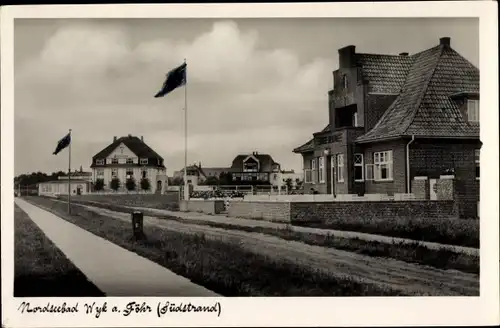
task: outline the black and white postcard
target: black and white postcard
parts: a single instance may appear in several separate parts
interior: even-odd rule
[[[499,324],[498,114],[498,27],[496,2],[452,2],[263,4],[223,4],[15,6],[1,8],[2,222],[2,327],[129,326],[341,326],[468,325]]]

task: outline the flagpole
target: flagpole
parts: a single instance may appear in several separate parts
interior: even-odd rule
[[[69,150],[68,155],[69,153],[68,164],[68,213],[71,214],[71,142],[71,129],[69,129],[70,142],[68,151]]]
[[[185,200],[189,200],[189,190],[187,180],[187,125],[187,118],[188,120],[187,111],[188,111],[187,104],[187,68],[186,66],[185,79],[185,104],[184,109],[185,113],[184,118],[184,139],[185,137],[184,144],[184,176],[184,198]],[[184,64],[186,64],[186,59],[184,59]]]

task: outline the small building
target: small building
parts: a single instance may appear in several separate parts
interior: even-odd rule
[[[64,180],[61,176],[60,179],[52,181],[39,183],[38,186],[38,195],[41,196],[57,197],[59,195],[68,195],[68,189],[69,185],[67,176]],[[90,191],[91,182],[87,179],[83,180],[81,179],[71,179],[70,183],[72,195],[84,195],[89,193]]]
[[[96,154],[92,159],[92,181],[102,180],[104,184],[104,190],[111,191],[110,182],[115,178],[120,181],[120,187],[118,191],[126,191],[126,181],[133,178],[136,182],[136,190],[141,190],[141,179],[148,179],[151,189],[141,191],[152,193],[164,193],[167,186],[167,181],[166,168],[164,164],[164,159],[144,142],[144,137],[128,136],[118,138],[115,136],[112,143]]]
[[[453,174],[456,182],[456,200],[460,205],[460,215],[464,217],[475,217],[479,201],[479,151],[481,144],[479,137],[479,70],[452,48],[450,38],[442,37],[437,46],[412,55],[405,53],[397,55],[356,53],[354,45],[339,49],[339,68],[333,72],[334,87],[329,92],[329,121],[325,128],[313,134],[313,138],[299,147],[295,148],[294,152],[302,155],[306,190],[313,188],[321,193],[344,194],[362,194],[381,193],[391,195],[398,193],[411,193],[412,182],[417,175],[429,178],[431,191],[440,176]]]

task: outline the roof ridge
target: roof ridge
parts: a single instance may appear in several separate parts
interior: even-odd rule
[[[429,87],[430,82],[432,79],[435,73],[437,67],[443,54],[445,47],[443,46],[439,46],[440,48],[431,73],[427,79],[426,78],[425,84],[422,88],[421,92],[418,98],[415,106],[411,114],[411,119],[406,128],[402,131],[401,135],[405,135],[409,128],[413,123],[420,107],[422,101],[426,94]]]

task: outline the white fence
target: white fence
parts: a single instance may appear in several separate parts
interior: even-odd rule
[[[385,194],[366,194],[363,196],[359,196],[356,194],[338,194],[334,199],[334,196],[330,194],[313,194],[309,195],[245,195],[243,201],[272,201],[295,202],[321,202],[342,201],[346,202],[359,201],[400,201],[417,200],[413,194],[396,194],[393,196],[389,196]]]

